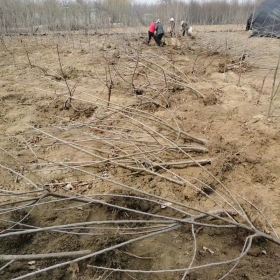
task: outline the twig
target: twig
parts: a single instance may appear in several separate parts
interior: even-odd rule
[[[64,105],[64,109],[68,108],[67,107],[67,103],[69,103],[71,106],[72,98],[72,97],[76,89],[77,85],[77,82],[71,89],[66,76],[63,69],[61,60],[60,56],[59,47],[58,45],[56,46],[58,58],[60,68],[62,75],[62,77],[67,87],[69,96],[65,102]]]
[[[142,259],[155,259],[152,257],[144,257],[138,256],[134,254],[128,252],[122,251],[121,252],[125,254],[126,254],[135,258]]]
[[[193,256],[188,268],[185,272],[181,280],[185,280],[188,274],[189,274],[189,270],[192,266],[195,260],[197,252],[197,241],[196,236],[195,227],[193,224],[191,230],[194,241]]]
[[[9,262],[4,265],[0,268],[0,271],[2,271],[7,267],[14,262],[14,260],[10,260]]]
[[[272,87],[270,99],[269,105],[268,112],[267,116],[270,117],[272,108],[272,104],[275,96],[276,94],[275,89],[275,85],[278,71],[280,62],[280,52],[279,52],[277,64],[274,72],[273,82]]]
[[[21,255],[0,255],[0,261],[16,261],[35,260],[44,260],[49,259],[66,258],[82,256],[92,253],[92,251],[90,250],[83,250],[79,251],[66,252],[56,253],[39,254]]]

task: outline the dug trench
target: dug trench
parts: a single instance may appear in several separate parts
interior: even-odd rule
[[[112,250],[78,263],[55,269],[37,276],[33,276],[32,279],[104,279],[129,279],[133,277],[137,279],[180,279],[184,273],[142,273],[118,272],[106,271],[97,267],[105,267],[113,269],[127,269],[151,271],[179,268],[186,268],[193,256],[193,237],[190,226],[182,226],[181,228],[172,232],[159,235]],[[131,209],[141,212],[180,218],[179,214],[165,205],[150,202],[143,197],[142,199],[134,198],[133,194],[126,192],[119,196],[102,199],[113,206],[97,205],[80,206],[75,202],[56,202],[52,206],[42,205],[36,212],[28,216],[28,220],[24,220],[25,212],[20,210],[13,212],[9,220],[20,221],[30,226],[43,227],[66,224],[105,220],[138,220],[149,221],[150,217],[139,213],[133,213],[127,210],[118,209],[114,206]],[[116,234],[116,229],[109,226],[75,228],[71,234],[48,232],[21,235],[14,237],[1,238],[1,254],[9,255],[18,254],[30,254],[49,253],[54,251],[59,252],[83,250],[90,250],[94,252],[120,244],[141,235],[141,231],[151,231],[157,229],[147,225],[147,229],[137,222],[120,225]],[[195,227],[196,237],[196,257],[194,265],[198,266],[212,262],[216,262],[237,257],[242,249],[246,235],[243,230],[233,229],[222,230],[213,228]],[[229,279],[255,279],[261,275],[264,279],[268,279],[269,275],[278,275],[279,257],[277,248],[267,241],[261,239],[255,241],[247,256],[242,259],[238,268],[229,275]],[[1,273],[1,279],[11,279],[32,271],[53,265],[69,259],[63,259],[27,261],[16,261],[10,265],[6,271]],[[185,279],[218,279],[229,270],[232,265],[227,264],[217,267],[210,267],[197,271],[190,271]],[[1,223],[1,230],[8,228],[5,224]],[[16,226],[13,230],[20,230],[21,226]],[[96,234],[86,236],[91,233]],[[79,234],[83,233],[82,238]]]

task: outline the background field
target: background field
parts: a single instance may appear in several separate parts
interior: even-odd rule
[[[32,263],[32,258],[19,261],[12,257],[4,262],[0,272],[0,279],[22,279],[21,275],[28,275],[33,279],[224,279],[279,279],[280,190],[279,129],[279,76],[278,72],[279,40],[268,38],[249,38],[244,25],[194,26],[195,39],[180,36],[179,29],[176,37],[165,36],[166,47],[156,47],[154,40],[149,47],[145,44],[147,37],[146,28],[115,28],[81,31],[46,33],[41,31],[35,36],[2,36],[0,48],[0,92],[1,96],[0,127],[1,247],[1,255],[45,254],[42,259]],[[49,259],[49,253],[90,250],[80,254],[85,256],[139,237],[144,238],[78,261],[73,255]],[[183,223],[182,218],[207,212],[200,224]],[[263,233],[248,247],[248,238],[255,227]],[[72,260],[72,263],[38,274],[38,270]],[[221,208],[226,220],[210,214]],[[96,221],[119,221],[117,225],[100,224]],[[169,222],[176,223],[172,230],[168,230]],[[108,269],[129,269],[123,272]],[[139,270],[155,271],[145,274]],[[226,227],[238,222],[237,227]],[[223,263],[236,258],[233,262]]]

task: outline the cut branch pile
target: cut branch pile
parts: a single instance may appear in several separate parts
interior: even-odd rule
[[[232,268],[223,276],[227,276],[251,248],[253,239],[264,238],[280,245],[280,240],[274,230],[274,236],[261,231],[255,227],[241,205],[221,182],[219,189],[214,189],[207,185],[215,195],[203,194],[214,203],[216,210],[203,210],[156,195],[127,184],[117,176],[121,169],[128,170],[127,177],[150,175],[170,183],[203,192],[201,188],[191,183],[188,179],[176,172],[177,168],[186,168],[191,165],[204,169],[203,165],[211,163],[211,159],[200,157],[208,151],[203,145],[191,144],[196,143],[205,144],[205,140],[193,136],[159,118],[132,107],[121,107],[113,103],[105,109],[99,110],[86,122],[75,122],[46,129],[32,128],[36,133],[40,133],[42,141],[30,147],[37,160],[25,168],[25,174],[17,172],[10,167],[0,164],[1,168],[13,173],[21,184],[31,190],[27,193],[11,192],[2,188],[1,193],[9,202],[1,203],[1,215],[5,217],[9,214],[25,211],[23,216],[16,220],[5,218],[5,224],[0,235],[2,239],[46,233],[92,236],[124,236],[124,241],[99,250],[89,250],[89,248],[71,252],[57,252],[29,255],[2,255],[0,260],[9,262],[1,268],[4,269],[14,261],[25,260],[40,260],[68,258],[68,260],[56,263],[18,277],[13,279],[24,279],[43,272],[88,259],[120,249],[127,248],[133,243],[137,242],[173,231],[179,231],[186,227],[193,237],[193,255],[186,266],[172,269],[151,270],[108,267],[89,264],[88,268],[117,273],[183,273],[182,280],[186,278],[191,271],[218,265],[232,264]],[[220,229],[237,229],[245,231],[247,236],[244,240],[244,245],[239,255],[232,259],[198,265],[193,264],[197,253],[199,229],[208,227]],[[25,222],[28,216],[47,204],[57,205],[60,201],[67,202],[67,207],[80,209],[92,205],[102,205],[119,213],[126,213],[126,219],[94,220],[48,226],[38,226]],[[73,161],[58,160],[43,157],[37,154],[42,147],[61,146],[79,160]],[[60,169],[63,179],[71,172],[77,172],[90,181],[78,182],[70,182],[62,179],[53,183],[47,180],[49,174]],[[102,182],[114,186],[119,194],[109,193],[96,194],[93,188]],[[169,209],[172,214],[168,216],[162,212],[154,213],[148,209],[136,208],[144,201],[162,209]],[[124,206],[114,202],[111,198],[134,199],[132,204]],[[121,189],[129,190],[133,195],[121,195]]]

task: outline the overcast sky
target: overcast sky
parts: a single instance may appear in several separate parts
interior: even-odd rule
[[[157,0],[133,0],[136,2],[140,3],[144,3],[151,4],[156,3],[159,1]]]
[[[144,4],[143,3],[149,4],[153,4],[161,2],[161,0],[133,0],[133,2]]]
[[[152,4],[157,3],[160,1],[158,0],[133,0],[134,2],[143,3]],[[239,0],[239,2],[242,2],[242,0]],[[203,2],[203,0],[200,1]],[[228,0],[230,1],[232,0]]]

